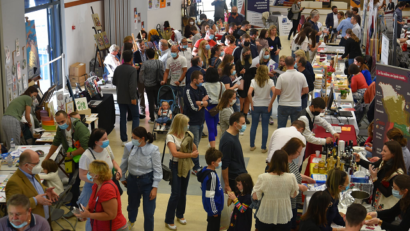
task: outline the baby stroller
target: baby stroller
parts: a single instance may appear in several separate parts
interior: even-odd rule
[[[157,136],[157,133],[161,134],[163,133],[167,133],[174,117],[176,116],[176,114],[180,113],[180,109],[177,103],[176,95],[175,94],[172,88],[168,85],[163,85],[165,86],[161,86],[158,92],[157,101],[157,105],[158,109],[156,112],[157,114],[161,107],[163,102],[167,102],[170,106],[169,110],[172,112],[172,118],[167,121],[165,130],[160,130],[162,131],[155,130],[156,124],[159,118],[158,116],[153,127],[153,131],[152,132],[154,140],[156,140]]]

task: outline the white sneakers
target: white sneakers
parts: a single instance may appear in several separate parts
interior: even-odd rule
[[[187,224],[187,221],[185,220],[186,219],[182,220],[178,218],[177,219],[177,220],[180,224],[185,225]]]
[[[165,131],[165,126],[163,125],[160,130],[161,131]]]
[[[155,130],[159,131],[161,128],[159,124],[155,129]]]
[[[171,230],[177,230],[177,226],[174,224],[172,227],[171,225],[166,223],[165,226],[167,228]]]

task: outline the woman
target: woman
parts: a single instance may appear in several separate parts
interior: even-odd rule
[[[187,38],[191,38],[192,35],[193,37],[192,31],[191,33],[190,27],[195,25],[195,20],[193,18],[189,18],[187,25],[185,26],[184,33],[184,37]]]
[[[340,57],[339,56],[339,60],[341,60],[347,57],[348,57],[348,62],[349,66],[354,62],[354,58],[358,56],[361,56],[360,41],[358,37],[353,33],[352,29],[347,29],[346,31],[346,35],[345,39],[346,39],[345,49],[345,53]]]
[[[219,111],[219,117],[221,134],[220,137],[222,137],[222,135],[229,127],[229,120],[230,116],[234,113],[234,109],[232,107],[236,102],[236,93],[234,90],[228,89],[222,94],[222,96],[217,107]]]
[[[203,61],[203,63],[202,68],[206,69],[208,67],[209,63],[209,58],[211,58],[211,56],[210,45],[209,45],[207,40],[204,40],[200,42],[198,49],[198,55]]]
[[[253,151],[256,149],[255,144],[255,138],[257,129],[259,122],[259,118],[262,117],[262,141],[261,152],[266,153],[267,151],[266,144],[268,136],[268,129],[270,113],[272,109],[272,105],[276,97],[275,90],[275,86],[273,80],[269,78],[268,71],[268,67],[265,65],[260,65],[257,69],[257,71],[254,79],[252,79],[248,92],[248,99],[251,103],[252,111],[252,122],[250,134],[250,150]],[[251,97],[254,92],[254,98]],[[271,98],[271,92],[273,96]]]
[[[271,50],[270,52],[272,60],[273,59],[277,64],[279,61],[279,54],[282,47],[281,46],[281,42],[279,37],[277,33],[277,28],[275,25],[271,25],[273,26],[270,26],[269,31],[268,43]]]
[[[78,203],[81,203],[83,205],[87,205],[91,196],[93,189],[94,182],[88,179],[87,177],[89,170],[90,163],[96,160],[105,161],[107,164],[110,170],[114,168],[117,172],[116,176],[116,180],[120,180],[123,174],[121,169],[117,163],[114,159],[114,155],[109,145],[108,136],[104,128],[96,128],[91,132],[88,143],[88,148],[81,156],[79,163],[79,176],[81,180],[85,182],[82,191],[78,200]],[[89,231],[91,230],[91,226],[90,219],[87,219],[86,226],[86,230]]]
[[[311,64],[308,60],[306,56],[306,53],[301,49],[299,50],[298,50],[294,52],[295,56],[295,59],[301,58],[301,57],[305,58],[306,62],[306,64],[305,68],[309,71],[312,76],[315,76],[315,74],[313,70],[313,68]]]
[[[354,64],[358,66],[361,72],[365,78],[366,79],[366,83],[370,86],[371,83],[373,82],[369,68],[366,64],[365,59],[361,56],[356,56],[354,59]]]
[[[375,162],[371,163],[365,160],[361,160],[359,154],[353,153],[356,158],[356,162],[360,165],[366,168],[370,171],[372,182],[373,180],[373,189],[372,200],[374,203],[375,210],[378,211],[392,208],[399,200],[392,195],[392,187],[394,178],[398,175],[406,174],[401,145],[397,141],[389,141],[384,144],[383,149],[381,153],[382,158]]]
[[[301,49],[307,53],[310,48],[309,45],[309,39],[313,39],[311,37],[313,30],[311,27],[307,27],[293,37],[293,40],[291,44],[292,57],[296,58],[295,57],[294,52],[297,50]]]
[[[266,29],[262,29],[259,36],[256,40],[256,42],[258,42],[257,46],[258,52],[259,54],[261,50],[265,48],[269,49],[269,43],[267,39],[269,35],[267,32],[269,31]]]
[[[219,100],[224,92],[225,91],[225,87],[223,83],[219,81],[219,77],[218,72],[216,68],[208,68],[205,75],[205,82],[202,84],[205,88],[210,99],[205,111],[205,120],[207,125],[208,131],[208,139],[211,147],[215,147],[215,138],[217,135],[217,127],[219,120],[219,115],[211,116],[209,111],[218,105]]]
[[[112,230],[118,230],[123,231],[127,230],[127,223],[125,218],[122,213],[121,202],[121,197],[118,189],[114,182],[110,179],[112,178],[111,170],[106,162],[101,160],[95,160],[89,164],[89,171],[87,174],[87,179],[93,182],[92,191],[88,204],[80,214],[76,214],[74,215],[82,220],[89,219],[91,220],[91,226],[93,231]]]
[[[302,215],[300,224],[299,225],[299,231],[321,231],[321,228],[325,226],[327,222],[326,217],[327,211],[329,207],[332,207],[331,196],[327,192],[323,191],[316,191],[312,196],[309,203],[306,213]]]
[[[225,66],[228,65],[233,64],[234,60],[234,57],[232,55],[228,54],[225,53],[225,56],[224,56],[222,61],[220,65],[219,63],[218,70],[219,77],[220,75],[222,78],[223,74],[222,73]]]
[[[260,206],[256,216],[256,224],[259,231],[277,230],[286,231],[291,231],[290,222],[292,218],[292,209],[290,197],[295,198],[298,193],[298,185],[295,176],[291,173],[289,173],[288,160],[288,156],[286,152],[282,150],[275,151],[269,164],[268,173],[264,173],[258,176],[258,179],[253,189],[253,200],[261,200]]]
[[[407,231],[410,229],[410,176],[406,175],[399,175],[394,179],[393,184],[393,194],[399,201],[392,208],[377,212],[371,212],[367,214],[374,218],[366,222],[365,225],[380,225],[382,230]],[[391,224],[400,214],[401,220],[400,224]]]
[[[234,36],[232,35],[227,35],[225,38],[225,44],[226,46],[224,50],[225,55],[230,54],[228,55],[232,55],[233,52],[236,47],[236,40]]]
[[[353,95],[354,100],[358,103],[362,103],[365,91],[367,90],[368,86],[365,79],[363,75],[360,71],[357,65],[353,64],[351,66],[350,64],[348,71],[350,75],[352,75],[350,87]]]
[[[143,27],[137,35],[136,38],[139,39],[143,40],[144,41],[146,40],[148,36],[146,31],[145,31]]]
[[[297,32],[297,30],[301,16],[301,12],[305,9],[303,8],[301,8],[301,0],[296,0],[298,1],[294,1],[292,5],[291,10],[293,14],[292,19],[292,28],[289,33],[288,40],[290,40],[290,38],[292,34],[292,32],[295,36]]]
[[[238,83],[233,84],[235,83],[232,82],[236,79],[236,68],[234,64],[228,64],[230,65],[226,65],[222,71],[222,77],[220,78],[220,82],[221,82],[225,85],[225,89],[228,90],[235,90],[239,87]],[[239,104],[240,100],[238,95],[236,91],[235,93],[236,99],[236,103],[232,105],[234,112],[238,112],[240,111],[240,107]]]
[[[240,97],[240,108],[241,112],[245,115],[246,124],[250,124],[250,122],[247,118],[247,114],[249,110],[249,106],[250,102],[248,96],[247,96],[251,81],[254,77],[254,75],[250,69],[252,62],[251,51],[249,47],[244,47],[242,50],[241,57],[235,64],[236,68],[236,72],[238,76],[242,76],[243,78],[243,90],[238,90],[238,93]]]
[[[300,139],[296,138],[291,138],[282,148],[288,155],[288,161],[290,173],[294,174],[296,178],[298,185],[299,191],[302,193],[307,191],[307,187],[302,184],[302,180],[308,183],[315,183],[315,181],[310,177],[300,174],[299,168],[297,164],[297,160],[303,152],[305,145]],[[297,213],[297,209],[296,202],[302,202],[301,193],[295,198],[291,198],[292,212],[293,216],[291,222],[291,228],[295,230],[297,226],[296,221]]]
[[[214,68],[217,70],[218,67],[221,63],[221,59],[220,58],[224,56],[224,51],[223,47],[219,45],[215,45],[211,50],[211,57],[208,62],[209,63],[209,67]]]
[[[172,172],[171,193],[168,204],[166,214],[165,223],[167,228],[173,230],[178,229],[174,222],[176,213],[177,221],[183,225],[188,224],[184,216],[186,204],[186,198],[188,183],[189,182],[190,170],[186,174],[182,174],[179,178],[178,161],[181,159],[189,159],[192,164],[191,158],[195,158],[198,157],[198,153],[196,145],[193,143],[192,153],[184,153],[180,152],[181,144],[183,138],[185,133],[188,129],[189,118],[185,115],[181,114],[177,114],[174,118],[169,131],[166,139],[166,143],[171,154],[169,166]]]
[[[322,42],[319,41],[317,44],[316,39],[316,35],[318,32],[312,28],[312,32],[308,35],[309,39],[309,45],[308,43],[309,48],[307,53],[306,51],[306,60],[310,60],[311,59],[310,56],[313,59],[315,52],[322,43]]]
[[[32,127],[30,116],[32,104],[33,104],[33,100],[37,97],[38,93],[37,88],[33,86],[29,86],[23,94],[11,101],[4,114],[2,118],[2,125],[3,133],[5,137],[6,145],[9,148],[10,141],[13,140],[14,144],[18,145],[22,144],[21,136],[22,130],[25,125],[21,122],[23,113],[25,118],[27,122],[28,127]]]
[[[132,132],[132,141],[126,144],[124,148],[124,152],[121,163],[122,171],[129,173],[126,180],[124,175],[121,179],[122,183],[127,187],[128,201],[128,228],[131,229],[133,227],[136,220],[140,203],[141,197],[143,197],[144,227],[145,231],[154,231],[154,215],[156,204],[156,198],[158,185],[162,178],[162,169],[160,152],[157,146],[152,144],[153,140],[153,136],[143,127],[135,127]]]
[[[327,221],[324,227],[320,227],[322,231],[332,231],[331,223],[334,223],[340,226],[345,226],[345,222],[340,214],[338,209],[339,199],[340,192],[347,190],[349,187],[349,178],[347,174],[343,171],[339,169],[333,169],[328,172],[326,183],[326,188],[325,192],[331,196],[331,200],[332,204],[329,208],[327,212],[326,217]]]

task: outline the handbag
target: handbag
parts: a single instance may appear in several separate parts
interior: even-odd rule
[[[172,177],[172,173],[170,168],[167,166],[163,164],[165,152],[166,146],[166,142],[164,146],[163,153],[161,163],[162,166],[163,178],[164,181],[171,181]]]
[[[213,107],[215,108],[209,109],[211,110],[206,109],[212,117],[216,116],[219,112],[219,108],[218,110],[217,106]],[[222,84],[220,81],[220,91],[218,101],[220,100],[222,91]]]

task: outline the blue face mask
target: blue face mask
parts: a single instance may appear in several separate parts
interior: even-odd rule
[[[263,58],[266,59],[270,59],[270,55],[264,55]]]
[[[298,68],[296,62],[294,65],[295,70],[296,69]]]
[[[350,184],[348,184],[343,191],[347,191],[350,187]]]
[[[90,175],[89,171],[87,174],[87,178],[89,181],[93,181],[94,177]]]
[[[188,132],[190,125],[187,125],[187,129],[186,129]]]
[[[19,229],[27,225],[28,223],[27,222],[23,222],[23,223],[19,225],[15,225],[14,223],[10,222],[12,226],[16,229]]]
[[[212,35],[209,35],[209,37],[211,40],[214,39],[214,35],[210,34]]]
[[[235,69],[232,73],[233,76],[236,75],[236,71]]]
[[[206,45],[205,48],[207,50],[211,49],[210,48],[210,45]]]
[[[392,195],[397,198],[400,199],[402,199],[403,195],[400,195],[398,190],[392,189]]]
[[[179,55],[177,53],[171,53],[172,58],[175,58]]]
[[[200,85],[201,87],[203,83],[197,83],[196,86],[200,87]]]
[[[132,139],[132,144],[137,147],[141,145],[141,144],[138,140],[134,139]]]
[[[220,54],[220,57],[224,56],[225,54],[223,50]]]
[[[214,168],[217,169],[221,168],[222,164],[222,161],[220,161],[217,167]]]
[[[188,45],[183,45],[183,47],[182,45],[183,49],[187,49],[188,47]]]
[[[105,140],[106,141],[103,141],[101,146],[99,147],[104,148],[108,147],[109,143],[109,140]]]
[[[60,129],[62,129],[63,130],[68,128],[68,124],[66,123],[65,123],[61,125],[58,125]]]
[[[238,131],[241,132],[243,133],[246,129],[246,124],[245,124],[243,125],[242,125],[241,129]]]

